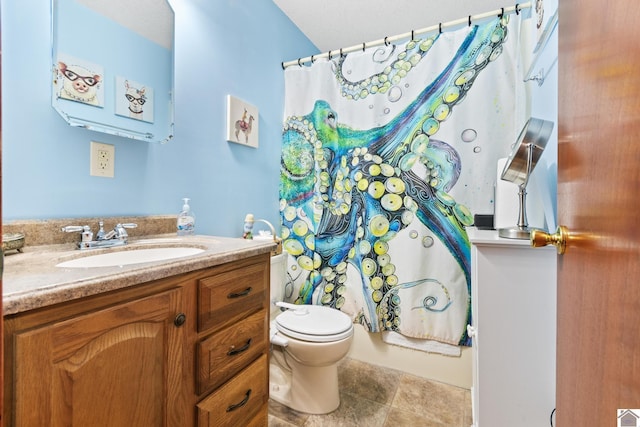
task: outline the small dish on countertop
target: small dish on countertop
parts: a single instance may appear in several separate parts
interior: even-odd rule
[[[5,254],[7,251],[16,250],[21,253],[25,241],[25,237],[23,233],[8,233],[2,235],[2,248]]]

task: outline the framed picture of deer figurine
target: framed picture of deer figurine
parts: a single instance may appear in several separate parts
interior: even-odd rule
[[[258,148],[258,109],[254,106],[242,100],[231,95],[227,95],[227,132],[226,139],[230,142],[236,143],[254,148]]]

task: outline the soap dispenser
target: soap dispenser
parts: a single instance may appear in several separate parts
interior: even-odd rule
[[[177,235],[181,236],[190,235],[194,235],[195,223],[195,216],[189,205],[190,198],[183,198],[184,203],[181,211],[178,215],[177,220]]]

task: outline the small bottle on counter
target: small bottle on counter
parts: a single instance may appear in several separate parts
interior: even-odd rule
[[[193,235],[195,230],[195,215],[191,209],[189,205],[189,198],[183,198],[184,203],[181,211],[178,215],[177,220],[177,235],[182,236],[189,235]]]

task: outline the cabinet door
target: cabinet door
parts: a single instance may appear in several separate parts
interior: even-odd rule
[[[187,327],[174,325],[174,319],[182,307],[183,289],[175,289],[110,307],[15,335],[15,373],[14,424],[21,426],[178,426],[183,424],[185,415],[194,410],[187,407],[185,387],[186,379],[184,363],[186,347]]]

